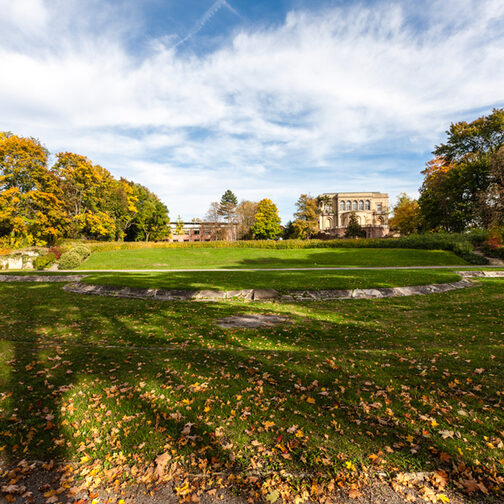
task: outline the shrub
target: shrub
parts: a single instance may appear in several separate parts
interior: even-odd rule
[[[43,270],[55,262],[57,258],[55,254],[50,252],[46,254],[38,256],[33,262],[34,268],[38,270]]]
[[[74,269],[78,267],[82,262],[82,258],[75,250],[71,250],[62,254],[59,261],[59,269],[65,270],[68,269]]]
[[[64,252],[65,251],[62,247],[56,246],[52,246],[54,247],[49,248],[48,252],[54,254],[56,257],[56,259],[59,259]]]
[[[90,256],[91,252],[90,248],[83,244],[79,244],[69,250],[72,252],[75,252],[80,256],[82,261],[86,260],[89,256]]]

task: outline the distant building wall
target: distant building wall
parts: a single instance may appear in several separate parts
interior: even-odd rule
[[[224,223],[210,222],[184,222],[181,234],[175,234],[177,225],[177,222],[172,222],[170,225],[172,235],[170,241],[173,242],[197,242],[223,240],[234,241],[236,236],[235,226]]]

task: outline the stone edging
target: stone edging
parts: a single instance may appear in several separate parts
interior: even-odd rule
[[[478,284],[467,278],[499,278],[504,277],[504,271],[457,271],[456,273],[464,278],[459,281],[450,283],[384,288],[378,288],[343,290],[295,290],[281,296],[275,289],[250,289],[225,291],[207,290],[196,291],[155,289],[85,284],[80,281],[87,275],[0,275],[0,282],[64,282],[68,284],[63,287],[65,291],[74,293],[138,299],[152,299],[164,301],[217,301],[234,299],[250,301],[272,300],[289,302],[296,301],[322,300],[367,299],[375,299],[448,292],[449,291],[473,287]]]
[[[71,282],[79,281],[86,277],[86,275],[4,275],[0,275],[0,282],[64,282],[66,283]]]
[[[454,273],[458,274],[464,278],[472,277],[483,278],[504,278],[504,271],[488,271],[484,270],[486,271],[457,271]]]
[[[475,282],[464,279],[457,282],[441,284],[385,288],[342,290],[304,290],[292,291],[282,296],[275,289],[251,289],[227,291],[203,290],[199,291],[150,289],[127,287],[91,285],[79,282],[68,284],[64,288],[67,292],[114,297],[142,299],[151,299],[165,301],[218,301],[234,299],[250,301],[272,300],[283,301],[329,300],[352,299],[374,299],[416,295],[421,295],[446,292],[476,286]]]

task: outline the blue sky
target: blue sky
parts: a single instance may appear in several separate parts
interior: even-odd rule
[[[504,104],[504,11],[501,0],[363,1],[279,0],[0,0],[0,129],[40,138],[52,152],[71,151],[83,154],[115,173],[150,187],[168,204],[172,218],[203,217],[210,204],[230,187],[240,199],[270,198],[278,204],[284,222],[291,218],[298,194],[346,191],[385,191],[394,199],[401,191],[415,196],[422,179],[420,173],[435,144],[441,142],[451,121],[470,120]]]

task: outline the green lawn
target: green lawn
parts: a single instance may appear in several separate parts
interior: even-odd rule
[[[261,268],[317,267],[388,266],[424,266],[447,265],[467,265],[465,261],[451,252],[438,250],[349,248],[329,249],[264,249],[242,248],[190,248],[122,250],[99,252],[94,252],[91,256],[79,269],[184,269]]]
[[[194,290],[206,289],[225,290],[272,288],[280,292],[292,290],[313,289],[335,289],[376,288],[453,282],[460,280],[460,276],[451,271],[443,270],[370,270],[330,271],[259,271],[251,272],[235,271],[187,272],[95,273],[88,275],[84,282],[97,285],[109,285],[133,287]]]
[[[504,413],[502,407],[504,388],[504,280],[483,279],[482,287],[442,294],[391,299],[289,304],[203,303],[172,303],[75,295],[61,291],[61,284],[0,284],[0,456],[13,463],[22,460],[64,460],[74,463],[63,471],[67,486],[102,484],[113,489],[125,481],[154,481],[154,460],[161,454],[166,454],[165,478],[173,478],[180,494],[223,484],[271,497],[271,487],[289,494],[305,495],[324,483],[346,485],[359,482],[370,469],[392,475],[398,472],[443,470],[460,491],[478,482],[493,493],[504,474]],[[218,318],[239,313],[276,313],[290,316],[290,324],[267,329],[221,329],[214,324]],[[185,472],[208,475],[185,487]]]

